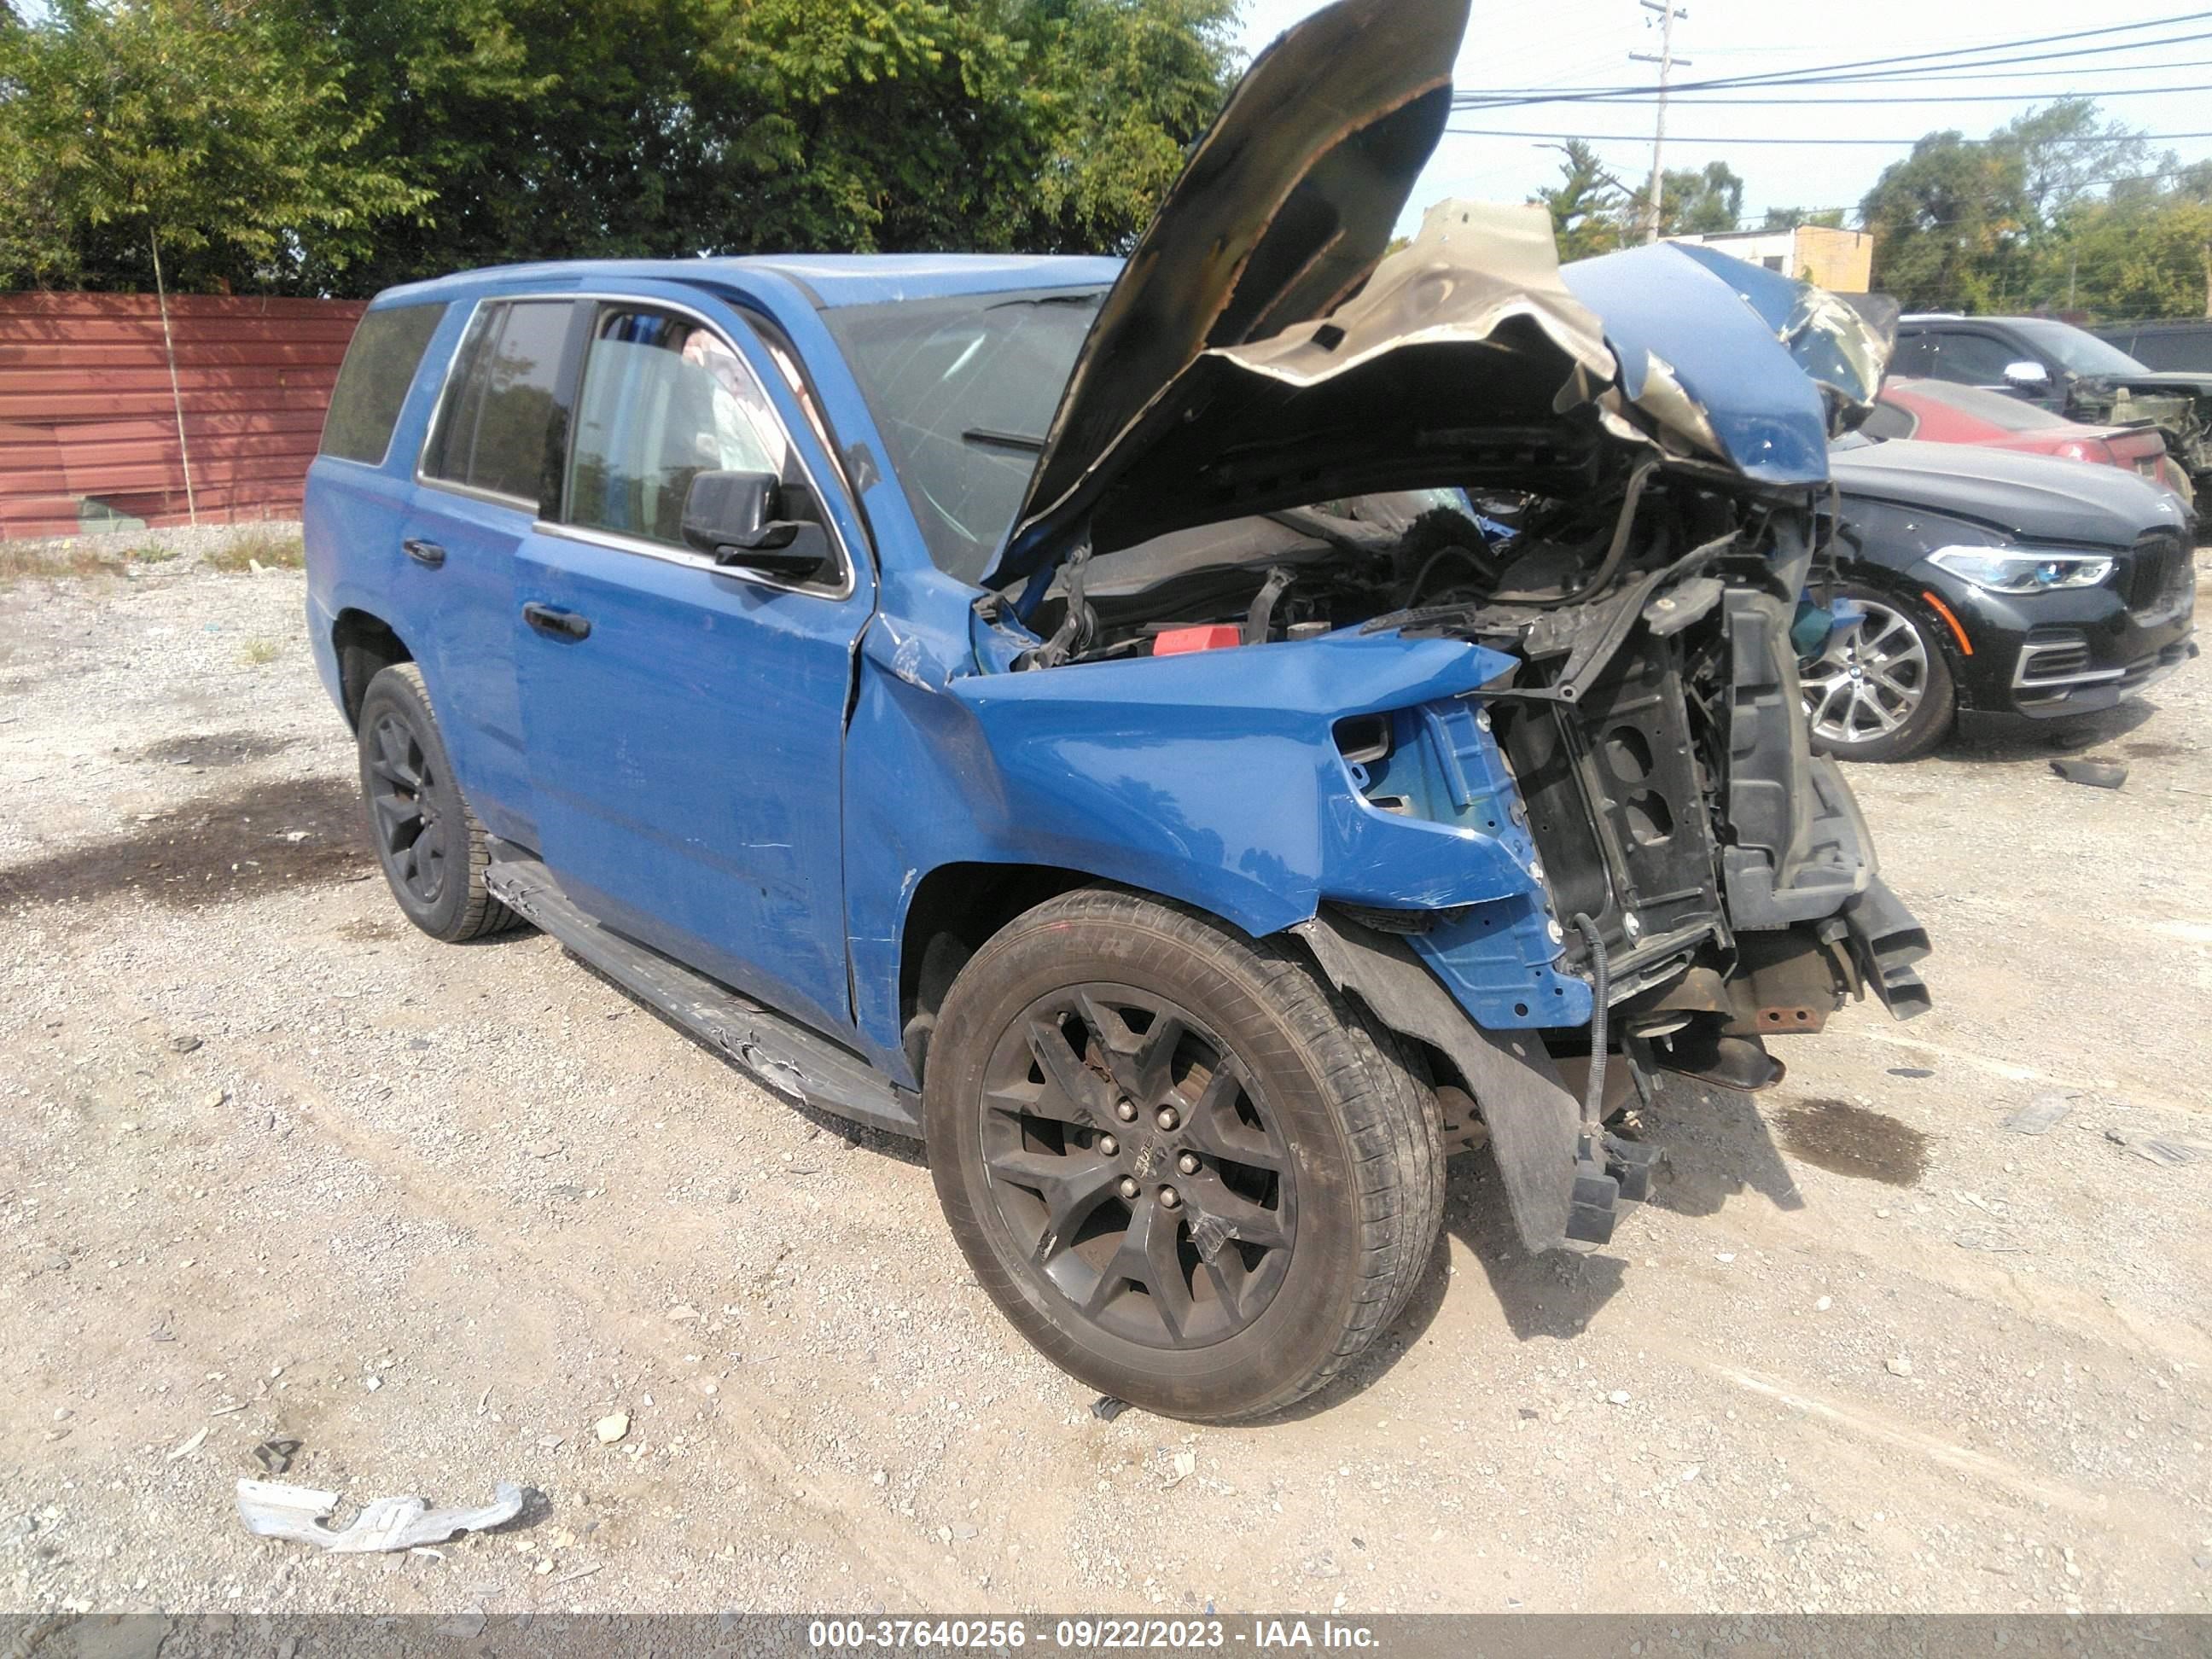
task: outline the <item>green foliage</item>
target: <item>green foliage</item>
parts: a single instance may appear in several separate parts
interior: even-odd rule
[[[372,245],[375,222],[417,206],[425,193],[358,153],[377,121],[345,106],[330,48],[277,7],[236,0],[56,0],[33,23],[0,16],[0,179],[13,206],[0,227],[0,283],[47,285],[147,282],[155,239],[179,287],[284,286],[310,240],[333,270],[360,260]]]
[[[1662,176],[1659,228],[1661,235],[1726,234],[1737,228],[1741,212],[1745,182],[1724,161],[1714,161],[1701,169],[1666,170]],[[1638,240],[1649,220],[1649,181],[1630,195],[1620,210],[1625,239]]]
[[[1621,246],[1623,239],[1621,212],[1630,196],[1617,179],[1606,169],[1588,142],[1570,138],[1557,148],[1562,155],[1560,184],[1538,191],[1537,199],[1550,213],[1560,260],[1564,263],[1609,252]]]
[[[164,247],[192,251],[178,285],[349,294],[476,264],[569,257],[676,257],[775,249],[1113,251],[1131,243],[1220,104],[1232,75],[1235,0],[59,0],[35,25],[0,24],[0,184],[32,209],[0,229],[0,277],[62,284],[143,286],[143,222],[159,217]],[[79,184],[42,189],[38,158],[66,143]]]
[[[1760,228],[1768,231],[1787,230],[1806,226],[1840,228],[1844,226],[1844,212],[1840,209],[1813,210],[1797,207],[1766,209]]]
[[[1887,167],[1862,203],[1863,222],[1875,236],[1875,286],[1897,297],[1909,309],[1989,311],[2006,291],[2006,278],[2027,226],[2022,161],[2017,149],[1969,143],[1955,130],[1929,134],[1915,144],[1910,157]]]
[[[1928,135],[1905,160],[1887,168],[1861,205],[1865,224],[1875,234],[1875,285],[1910,307],[1990,313],[2065,309],[2112,317],[2195,316],[2205,314],[2208,257],[2212,258],[2212,161],[2181,167],[2172,155],[2154,161],[2145,140],[2125,126],[2101,121],[2094,102],[2070,98],[2015,118],[1977,145],[1954,131]]]

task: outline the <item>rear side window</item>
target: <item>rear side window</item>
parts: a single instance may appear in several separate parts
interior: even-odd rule
[[[373,465],[383,463],[399,412],[425,350],[447,309],[441,303],[375,309],[364,314],[347,349],[329,407],[320,447],[323,454]]]
[[[527,504],[533,511],[551,495],[549,473],[557,463],[556,422],[561,366],[575,302],[561,301],[488,303],[479,307],[459,354],[445,395],[442,414],[422,465],[425,477]]]

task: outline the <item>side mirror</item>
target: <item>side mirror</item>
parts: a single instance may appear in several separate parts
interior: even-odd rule
[[[827,536],[803,487],[786,487],[773,473],[749,471],[703,471],[695,475],[687,490],[681,531],[686,544],[722,564],[802,581],[819,575],[829,559]]]
[[[2007,364],[2002,372],[2002,378],[2009,387],[2021,391],[2042,391],[2049,386],[2051,379],[2049,372],[2042,363],[2033,360],[2020,360]]]

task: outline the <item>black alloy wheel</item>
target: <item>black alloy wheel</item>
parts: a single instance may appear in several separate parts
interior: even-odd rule
[[[369,837],[395,900],[411,922],[431,936],[451,943],[486,935],[519,926],[519,918],[489,895],[484,878],[490,862],[490,842],[459,789],[418,666],[408,662],[386,666],[374,676],[363,696],[356,726],[359,775]]]
[[[1041,1353],[1097,1392],[1170,1416],[1211,1422],[1244,1420],[1278,1411],[1338,1377],[1399,1314],[1432,1259],[1443,1206],[1443,1167],[1437,1103],[1387,1029],[1323,981],[1297,940],[1253,939],[1193,908],[1128,890],[1086,886],[1048,901],[1007,923],[975,951],[945,993],[921,1079],[931,1175],[952,1232],[985,1291]]]
[[[1280,1288],[1292,1255],[1297,1222],[1295,1176],[1285,1141],[1244,1067],[1222,1041],[1176,1001],[1127,986],[1086,981],[1042,997],[1004,1032],[988,1063],[981,1102],[981,1142],[998,1218],[1030,1270],[1081,1316],[1106,1331],[1146,1346],[1186,1349],[1218,1341],[1251,1325]]]

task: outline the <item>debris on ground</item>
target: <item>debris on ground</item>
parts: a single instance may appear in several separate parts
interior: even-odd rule
[[[2166,1137],[2120,1128],[2108,1128],[2105,1139],[2130,1150],[2147,1160],[2164,1167],[2181,1167],[2212,1158],[2212,1149]]]
[[[2028,1247],[2014,1234],[2005,1228],[1971,1229],[1958,1235],[1955,1242],[1960,1248],[1996,1254],[2012,1254],[2025,1253]]]
[[[1091,1414],[1099,1420],[1110,1423],[1127,1409],[1127,1402],[1109,1395],[1102,1395],[1092,1404]]]
[[[2075,1091],[2048,1091],[2038,1095],[2006,1120],[2002,1127],[2008,1131],[2027,1135],[2039,1135],[2047,1132],[2070,1112]]]
[[[1173,1474],[1163,1483],[1163,1490],[1172,1487],[1188,1477],[1195,1471],[1195,1453],[1186,1450],[1175,1453],[1172,1459]]]
[[[394,1553],[447,1540],[459,1532],[481,1530],[503,1524],[520,1514],[524,1500],[523,1489],[514,1483],[498,1482],[495,1502],[479,1508],[431,1510],[419,1496],[388,1497],[371,1501],[347,1528],[337,1530],[321,1525],[338,1507],[339,1494],[289,1485],[240,1478],[235,1500],[240,1519],[252,1534],[312,1544],[332,1553]]]
[[[1901,1377],[1911,1377],[1913,1374],[1912,1364],[1907,1357],[1897,1356],[1885,1360],[1886,1368],[1891,1375]]]
[[[208,1427],[203,1426],[167,1454],[167,1461],[177,1461],[197,1450],[208,1437]]]
[[[595,1425],[595,1434],[601,1443],[611,1445],[623,1439],[630,1428],[630,1419],[626,1413],[617,1412],[602,1418]]]
[[[295,1438],[273,1438],[254,1447],[252,1455],[262,1465],[265,1472],[272,1475],[281,1475],[288,1471],[292,1459],[301,1450],[303,1442]]]
[[[2123,786],[2129,773],[2125,763],[2090,759],[2055,758],[2049,762],[2052,771],[2066,781],[2102,789],[2117,790]]]

